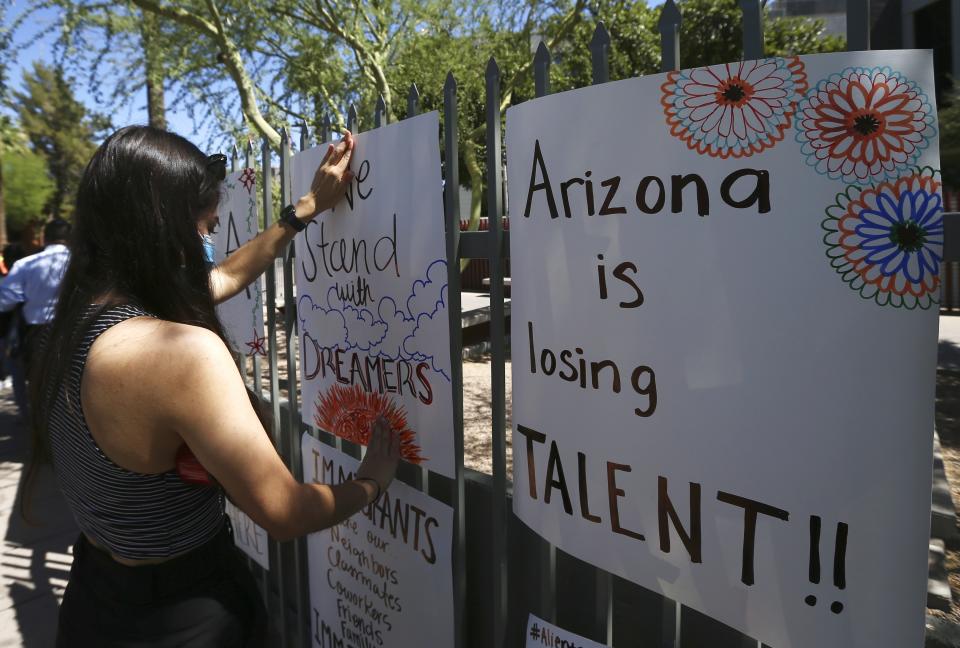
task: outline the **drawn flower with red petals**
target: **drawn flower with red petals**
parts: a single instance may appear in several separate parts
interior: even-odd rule
[[[251,168],[246,168],[241,172],[240,181],[248,192],[251,193],[256,181],[255,171]]]
[[[924,92],[912,81],[888,67],[866,68],[850,67],[821,81],[800,102],[797,113],[797,137],[809,165],[822,175],[852,183],[872,180],[895,179],[914,164],[936,134],[932,106]]]
[[[799,100],[808,87],[803,63],[796,57],[745,61],[671,72],[662,86],[663,95],[661,101],[671,133],[699,153],[725,159],[747,157],[772,147],[784,138]]]
[[[827,218],[821,224],[826,233],[824,240],[832,266],[850,286],[864,298],[885,306],[926,309],[939,302],[940,272],[944,236],[942,191],[937,172],[930,169],[922,169],[893,181],[884,181],[873,187],[850,186],[826,211]]]
[[[314,421],[318,427],[341,438],[358,444],[367,445],[370,440],[371,426],[378,416],[383,416],[388,422],[391,428],[400,438],[402,459],[418,465],[424,461],[414,431],[410,430],[406,418],[406,412],[402,405],[397,405],[392,398],[384,394],[365,392],[360,385],[346,386],[335,384],[318,396]]]

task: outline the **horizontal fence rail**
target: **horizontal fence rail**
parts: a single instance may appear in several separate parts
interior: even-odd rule
[[[455,477],[451,479],[411,465],[402,465],[398,479],[454,508],[452,565],[456,648],[523,646],[526,615],[531,612],[594,640],[614,646],[655,646],[659,648],[762,648],[758,642],[702,614],[563,553],[528,529],[512,514],[511,485],[506,472],[506,363],[509,357],[506,323],[505,277],[509,276],[509,222],[506,217],[502,137],[500,69],[492,58],[486,65],[486,140],[485,215],[476,231],[469,231],[460,214],[457,80],[449,73],[443,88],[444,206],[448,276],[451,376],[453,389]],[[262,397],[275,422],[272,434],[276,446],[287,467],[301,480],[300,435],[305,432],[358,458],[362,450],[302,421],[298,404],[296,287],[294,283],[294,248],[291,242],[280,268],[272,266],[265,272],[265,324],[270,344],[265,362],[255,359],[248,374],[248,384]],[[464,468],[461,292],[466,287],[490,291],[490,316],[492,476]],[[271,645],[304,647],[321,645],[312,637],[305,539],[281,543],[269,540],[270,572],[250,563],[266,601],[272,622]],[[246,166],[259,168],[262,185],[263,228],[273,224],[273,164],[278,161],[281,205],[291,202],[290,161],[293,149],[289,129],[283,127],[279,151],[263,141],[257,166],[252,145],[245,149]],[[945,220],[942,308],[960,311],[960,213],[948,213]],[[673,0],[666,0],[657,26],[661,39],[662,71],[679,69],[681,61],[679,30],[683,15]],[[744,58],[763,57],[763,10],[760,0],[741,0]],[[869,49],[869,0],[847,0],[849,48]],[[600,22],[589,45],[594,84],[609,81],[610,36]],[[550,50],[542,41],[534,54],[532,67],[536,97],[550,94]],[[407,117],[419,113],[420,92],[414,84],[407,95]],[[376,104],[374,127],[386,126],[388,118],[382,98]],[[331,140],[330,118],[326,116],[315,139],[320,143]],[[355,106],[349,106],[347,124],[356,133],[362,129]],[[305,125],[300,130],[300,150],[312,145]],[[474,260],[461,275],[460,261]],[[281,356],[286,373],[281,377]]]

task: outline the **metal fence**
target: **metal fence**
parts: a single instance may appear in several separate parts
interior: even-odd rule
[[[508,255],[509,232],[505,228],[504,172],[502,152],[500,70],[492,58],[486,67],[486,228],[482,231],[461,231],[458,190],[458,134],[457,81],[450,73],[443,90],[445,186],[444,202],[448,266],[451,361],[456,462],[454,480],[405,463],[398,478],[454,508],[452,577],[454,597],[456,648],[522,646],[527,615],[531,612],[581,635],[619,648],[633,646],[668,648],[758,648],[762,644],[704,615],[563,553],[534,534],[511,513],[511,486],[506,473],[505,363],[508,358],[504,302],[504,270]],[[302,422],[298,405],[296,318],[294,288],[294,251],[292,243],[283,258],[282,271],[272,266],[266,271],[266,329],[270,344],[267,362],[240,360],[252,386],[269,405],[276,423],[272,434],[281,457],[298,479],[303,479],[299,437],[305,431],[357,458],[362,449]],[[461,287],[460,259],[481,259],[489,277],[490,308],[492,476],[465,469],[463,463]],[[322,638],[312,639],[305,538],[284,543],[269,541],[270,571],[266,572],[250,561],[270,611],[274,646],[323,646]],[[263,142],[259,164],[262,174],[264,228],[274,223],[271,191],[274,155],[279,155],[281,204],[291,203],[291,132],[283,127],[279,153]],[[682,15],[674,0],[667,0],[659,23],[663,72],[677,68],[680,58],[679,27]],[[764,57],[761,0],[739,0],[743,13],[743,55],[747,59]],[[851,50],[869,49],[869,0],[847,0],[847,41]],[[590,44],[593,84],[608,82],[610,36],[600,22]],[[542,42],[532,59],[536,96],[550,93],[550,52]],[[331,139],[328,121],[312,139],[302,127],[299,148]],[[414,85],[408,96],[408,116],[417,115],[419,95]],[[386,124],[382,100],[377,106],[374,128]],[[960,307],[960,274],[944,280],[955,289]],[[347,126],[358,132],[357,113],[351,108]],[[256,166],[252,145],[246,150],[246,166]],[[278,358],[284,352],[286,375],[281,377]],[[948,254],[960,261],[960,250]]]

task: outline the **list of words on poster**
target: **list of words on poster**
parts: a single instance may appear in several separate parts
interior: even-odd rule
[[[453,644],[452,575],[451,571],[452,509],[414,489],[395,481],[379,500],[339,525],[307,537],[308,551],[312,639],[314,646],[325,648],[372,648],[402,646],[444,646]],[[304,434],[302,442],[304,480],[332,485],[351,479],[359,464],[356,460]]]

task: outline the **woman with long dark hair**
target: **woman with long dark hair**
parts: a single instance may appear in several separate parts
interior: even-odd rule
[[[57,310],[31,384],[34,437],[33,464],[51,460],[59,484],[81,530],[59,618],[58,646],[259,646],[265,643],[265,610],[255,586],[232,543],[224,511],[225,494],[277,540],[285,540],[335,525],[374,501],[393,479],[399,457],[398,440],[382,419],[375,424],[371,444],[354,480],[335,486],[297,483],[272,447],[254,398],[247,392],[229,350],[214,305],[233,296],[258,277],[306,223],[339,200],[350,180],[351,134],[329,148],[307,195],[283,211],[281,220],[237,251],[211,272],[205,264],[202,237],[218,205],[225,168],[222,156],[207,156],[181,136],[150,127],[126,127],[109,136],[90,160],[79,186],[71,245],[71,260],[62,283]],[[214,479],[214,486],[186,482],[175,466],[187,449]]]

